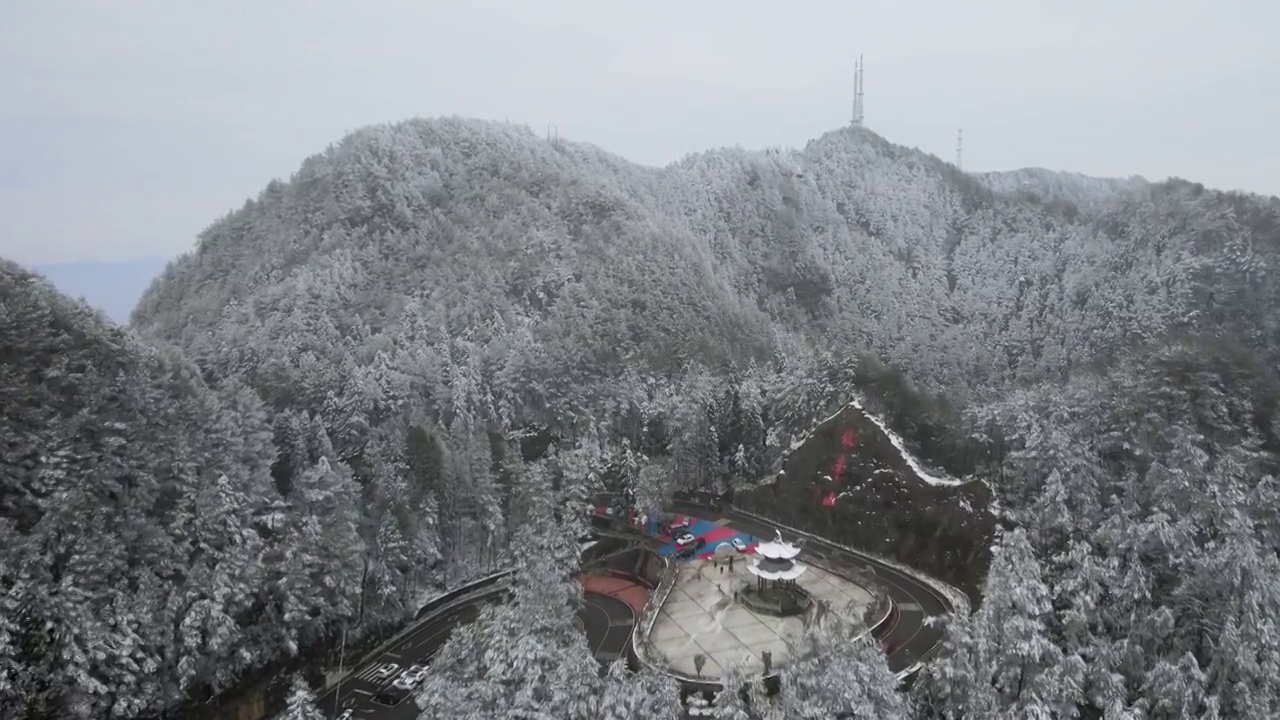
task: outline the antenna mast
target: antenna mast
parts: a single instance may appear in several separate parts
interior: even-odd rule
[[[959,169],[963,169],[962,160],[963,155],[962,140],[963,129],[959,129],[957,132],[956,153],[956,167]]]
[[[860,53],[859,60],[858,83],[858,121],[859,125],[864,125],[864,80],[865,64]]]
[[[863,97],[863,74],[864,68],[862,55],[860,54],[855,66],[855,87],[851,125],[856,127],[863,125],[864,118]]]

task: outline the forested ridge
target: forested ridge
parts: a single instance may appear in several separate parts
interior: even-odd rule
[[[808,641],[787,687],[805,688],[803,704],[775,707],[787,717],[824,717],[844,707],[877,717],[1280,717],[1276,492],[1280,199],[1212,191],[1188,182],[1105,181],[1038,170],[976,176],[858,128],[830,132],[799,150],[714,150],[659,169],[637,166],[591,146],[542,139],[523,127],[448,117],[367,128],[349,136],[211,227],[147,291],[128,331],[115,328],[13,265],[0,274],[3,425],[4,610],[0,622],[0,708],[22,717],[138,717],[170,710],[197,685],[214,689],[347,628],[356,635],[404,618],[423,594],[505,564],[521,568],[514,601],[458,636],[445,651],[455,670],[434,678],[422,699],[475,698],[457,717],[484,717],[537,700],[554,717],[667,712],[673,693],[658,677],[596,679],[564,603],[571,596],[573,512],[592,488],[631,485],[648,507],[676,488],[739,488],[775,470],[786,446],[815,419],[856,395],[928,462],[990,487],[1001,525],[977,613],[954,624],[941,658],[907,695],[818,679],[825,666],[851,679],[887,678],[882,661],[825,628]],[[531,569],[520,544],[536,543],[564,572]]]

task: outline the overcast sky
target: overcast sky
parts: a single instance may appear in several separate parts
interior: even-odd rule
[[[854,56],[866,55],[866,123],[888,139],[953,159],[956,129],[964,127],[966,170],[1041,166],[1101,175],[1181,176],[1215,186],[1280,195],[1280,3],[1272,1],[1074,0],[1067,2],[923,0],[919,1],[569,0],[542,1],[435,0],[0,0],[0,254],[25,264],[167,256],[187,250],[204,227],[350,130],[375,122],[448,114],[526,122],[540,132],[553,122],[565,138],[589,141],[635,161],[661,165],[714,145],[795,146],[849,121]]]

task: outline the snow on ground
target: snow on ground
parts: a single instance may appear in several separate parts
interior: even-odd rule
[[[937,486],[956,486],[964,484],[969,481],[957,479],[948,475],[936,475],[926,471],[921,464],[906,448],[903,440],[895,433],[879,418],[866,410],[858,400],[854,400],[848,407],[853,407],[860,411],[888,437],[891,443],[916,475],[926,483]]]
[[[787,453],[788,455],[794,452],[807,442],[822,426],[836,418],[850,407],[854,406],[861,410],[861,406],[856,400],[852,403],[841,407],[831,415],[813,424],[810,429],[798,438],[794,439],[791,444]]]
[[[810,430],[792,441],[786,454],[790,455],[811,439],[818,429],[836,418],[850,408],[857,409],[879,428],[889,439],[891,443],[914,473],[926,483],[937,486],[958,486],[971,481],[958,479],[947,475],[938,475],[926,470],[920,462],[906,449],[904,441],[895,433],[878,417],[866,410],[859,400],[855,399],[849,403],[841,407],[831,415],[813,424]],[[779,477],[785,473],[779,472]]]
[[[700,677],[711,680],[719,679],[725,666],[743,663],[752,671],[763,671],[761,651],[771,651],[775,666],[783,665],[791,653],[789,644],[803,635],[804,623],[800,616],[781,618],[757,614],[737,603],[733,593],[740,587],[753,585],[756,581],[741,561],[730,572],[724,564],[704,559],[681,564],[672,592],[664,601],[648,636],[653,647],[663,658],[668,669],[684,677],[693,678],[699,676],[694,657],[700,654],[706,659]],[[871,593],[853,582],[811,564],[797,582],[812,595],[835,610],[839,616],[859,626],[865,609],[873,600]]]

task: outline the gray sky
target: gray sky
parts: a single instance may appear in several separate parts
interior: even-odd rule
[[[797,146],[849,119],[853,57],[866,53],[866,124],[887,138],[953,159],[956,128],[964,127],[967,170],[1040,166],[1103,175],[1182,176],[1211,186],[1280,194],[1280,42],[1280,3],[1272,1],[1076,0],[1065,2],[924,0],[920,1],[570,0],[542,1],[436,0],[0,0],[0,255],[28,264],[173,255],[190,248],[198,231],[351,130],[375,122],[448,114],[527,122],[541,133],[552,122],[564,138],[589,141],[636,161],[660,165],[714,145]]]

